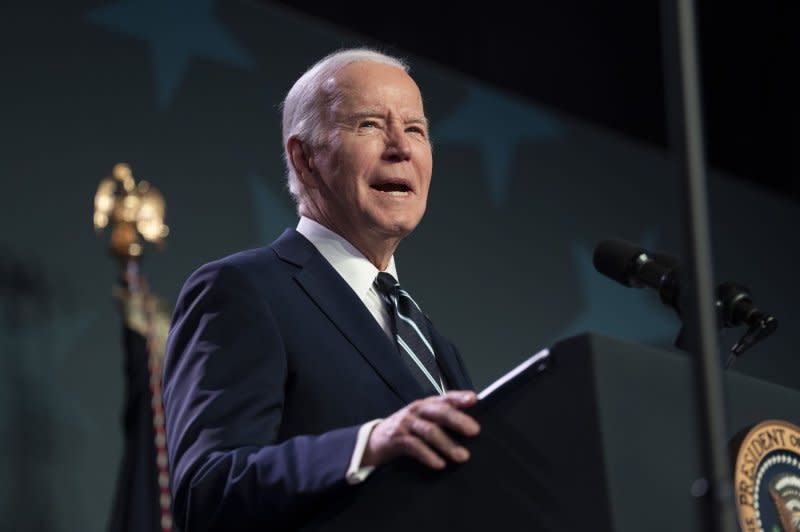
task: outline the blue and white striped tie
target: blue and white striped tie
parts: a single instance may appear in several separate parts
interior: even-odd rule
[[[407,292],[403,290],[391,274],[380,272],[377,277],[375,283],[377,287],[387,300],[394,322],[394,329],[398,350],[403,360],[419,383],[427,390],[433,390],[440,395],[445,392],[426,319],[416,303]]]

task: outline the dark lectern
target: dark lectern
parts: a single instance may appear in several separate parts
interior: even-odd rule
[[[354,497],[331,508],[304,530],[442,531],[468,530],[511,531],[627,531],[701,532],[698,501],[691,494],[692,483],[701,476],[701,445],[692,361],[685,354],[658,350],[597,335],[580,335],[556,343],[543,363],[533,364],[490,393],[471,410],[482,426],[482,434],[466,443],[473,456],[467,464],[436,473],[408,461],[381,469],[355,490]],[[731,435],[765,419],[780,419],[800,424],[800,392],[729,371],[725,376]]]

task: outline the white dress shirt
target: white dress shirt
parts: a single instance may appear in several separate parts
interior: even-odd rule
[[[373,265],[366,257],[344,238],[315,221],[305,217],[301,217],[296,229],[301,234],[308,239],[351,288],[367,308],[388,336],[393,341],[391,317],[382,297],[374,287],[374,282],[380,270]],[[371,466],[365,467],[360,466],[372,428],[382,419],[377,419],[366,423],[360,428],[351,461],[346,474],[347,483],[354,484],[362,482],[375,468]],[[385,271],[399,281],[393,256]]]

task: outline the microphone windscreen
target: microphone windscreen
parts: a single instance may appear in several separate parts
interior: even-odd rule
[[[637,256],[647,252],[641,248],[621,239],[609,239],[601,242],[596,246],[593,257],[593,265],[598,272],[626,286],[634,286],[632,281],[633,270]]]

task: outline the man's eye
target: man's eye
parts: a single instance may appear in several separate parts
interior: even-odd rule
[[[425,130],[421,127],[417,126],[411,126],[407,128],[406,129],[407,132],[415,133],[423,135],[425,134]]]
[[[378,125],[376,121],[372,120],[368,120],[360,123],[359,126],[361,128],[373,128],[378,127]]]

